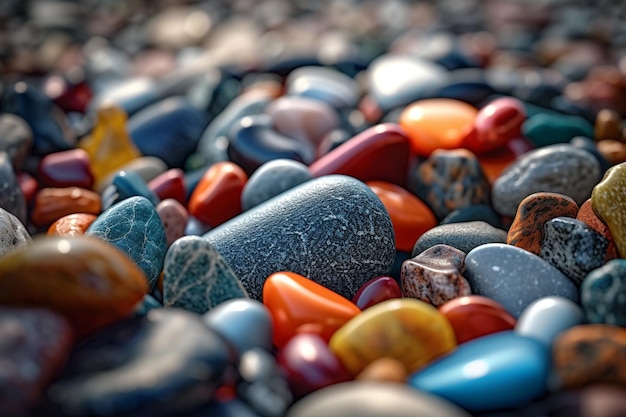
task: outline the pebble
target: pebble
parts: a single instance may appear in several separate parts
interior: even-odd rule
[[[414,257],[428,249],[436,245],[443,244],[453,247],[467,254],[473,249],[482,245],[489,243],[506,243],[506,231],[492,226],[482,221],[472,221],[470,222],[451,223],[434,227],[425,233],[415,242],[411,256]]]
[[[27,211],[26,202],[17,179],[14,172],[14,168],[7,153],[3,151],[0,151],[0,207],[17,217],[20,222],[27,225]]]
[[[563,194],[570,197],[580,206],[589,197],[594,187],[600,179],[600,167],[596,159],[589,153],[567,144],[557,144],[530,151],[520,157],[499,176],[493,185],[491,198],[496,211],[504,216],[515,216],[519,204],[526,197],[537,192],[549,192]]]
[[[165,308],[178,308],[202,314],[208,311],[223,302],[235,298],[244,298],[248,296],[237,277],[222,257],[210,243],[198,236],[184,236],[174,242],[168,249],[163,262],[163,303]]]
[[[600,267],[590,272],[584,279],[581,286],[581,304],[584,310],[587,320],[591,323],[602,323],[619,326],[626,327],[626,260],[620,258],[612,260]]]
[[[157,206],[159,202],[158,198],[148,187],[147,183],[143,180],[139,174],[133,171],[118,170],[114,176],[111,184],[102,193],[102,198],[103,202],[102,207],[105,210],[113,205],[130,197],[139,196],[146,198],[152,205]]]
[[[156,207],[157,212],[163,224],[165,230],[167,246],[170,247],[174,241],[184,236],[188,218],[188,213],[184,205],[172,198],[167,198],[159,203]]]
[[[578,290],[573,281],[553,266],[539,257],[525,250],[514,246],[498,243],[490,243],[478,247],[467,253],[465,260],[466,271],[464,275],[471,287],[474,294],[482,295],[493,299],[498,302],[512,315],[517,318],[528,305],[540,298],[552,295],[562,296],[575,302],[578,302]]]
[[[567,196],[559,193],[539,192],[530,195],[523,199],[518,206],[514,220],[508,231],[506,243],[526,250],[537,255],[539,255],[544,237],[544,225],[550,220],[559,216],[570,217],[576,217],[578,210],[578,206],[574,200]]]
[[[23,224],[14,215],[0,207],[0,258],[12,251],[25,246],[29,244],[32,240],[30,235]]]
[[[529,117],[522,126],[522,134],[532,142],[536,147],[543,147],[561,143],[566,143],[576,136],[594,137],[594,132],[593,125],[581,117],[561,114],[551,114],[541,113]]]
[[[592,207],[592,203],[591,199],[587,199],[580,207],[576,216],[576,219],[583,222],[594,230],[608,240],[609,244],[606,253],[606,261],[619,257],[611,231],[605,223],[597,216]]]
[[[491,151],[500,147],[510,140],[522,136],[522,126],[526,119],[526,112],[522,102],[512,97],[500,97],[490,102],[479,110],[473,122],[474,131],[464,139],[464,146],[473,152],[480,153]]]
[[[624,216],[624,210],[626,203],[624,196],[623,190],[626,185],[626,163],[621,163],[610,168],[605,174],[601,181],[595,185],[591,196],[592,206],[593,210],[601,220],[605,222],[612,234],[618,251],[620,255],[626,254],[626,234],[624,231],[626,227],[626,216]]]
[[[129,162],[124,164],[114,171],[107,175],[100,181],[95,184],[94,189],[101,194],[112,182],[118,171],[133,172],[137,174],[147,183],[153,179],[167,171],[167,166],[164,161],[158,158],[149,156],[144,156],[133,159]]]
[[[408,374],[404,365],[398,360],[391,358],[383,357],[372,362],[361,372],[353,379],[360,381],[378,381],[385,382],[404,383],[408,378]]]
[[[182,205],[186,205],[187,201],[185,181],[185,174],[183,170],[177,168],[173,168],[163,172],[147,182],[148,188],[162,201],[167,199],[171,199],[175,200]]]
[[[150,288],[154,289],[159,275],[162,269],[167,246],[166,237],[164,227],[155,208],[150,201],[143,197],[137,196],[128,198],[112,206],[100,214],[87,230],[86,235],[94,236],[111,244],[131,258],[144,273]]]
[[[394,260],[394,236],[391,222],[381,202],[367,186],[354,178],[332,175],[306,182],[208,232],[204,236],[224,258],[239,278],[251,298],[260,300],[265,279],[274,272],[287,271],[298,273],[350,299],[362,284],[374,277],[388,274]]]
[[[602,176],[608,169],[613,163],[608,161],[600,150],[600,142],[597,142],[593,139],[586,137],[578,136],[571,139],[569,143],[573,146],[580,149],[584,150],[592,154],[598,161],[600,165]]]
[[[455,248],[445,245],[436,245],[403,262],[401,274],[402,291],[403,297],[409,297],[424,301],[438,307],[450,300],[471,294],[471,289],[467,281],[462,275],[464,268],[465,253]]]
[[[609,243],[607,239],[581,221],[566,217],[556,217],[544,224],[544,237],[539,255],[543,259],[555,266],[579,285],[590,271],[603,265]]]
[[[54,236],[66,236],[68,237],[84,235],[91,224],[97,217],[97,215],[85,213],[74,213],[62,217],[55,221],[48,229],[47,234]]]
[[[494,227],[500,229],[504,228],[501,218],[490,205],[480,205],[470,205],[454,210],[446,215],[439,223],[439,225],[477,221],[482,221],[489,224]]]
[[[258,205],[283,192],[288,190],[313,178],[307,166],[298,161],[286,159],[276,159],[265,163],[258,168],[250,177],[244,185],[241,196],[241,206],[244,211]]]
[[[326,103],[338,109],[349,108],[356,106],[359,98],[359,88],[357,83],[354,79],[339,71],[327,67],[311,66],[305,66],[296,69],[289,73],[285,80],[286,92],[288,96],[306,97]]]
[[[622,137],[622,115],[611,109],[602,109],[597,113],[594,124],[594,138],[598,141],[606,139],[618,139]]]
[[[398,283],[393,277],[387,276],[381,276],[372,279],[363,284],[357,291],[352,299],[353,303],[362,310],[384,301],[397,298],[402,298],[402,295],[400,287]]]
[[[17,171],[21,170],[33,146],[33,133],[30,127],[24,119],[14,114],[5,113],[0,115],[0,151],[6,152],[12,164]]]
[[[91,168],[91,161],[87,152],[79,148],[68,150],[45,155],[40,161],[37,172],[41,185],[51,187],[69,187],[73,186],[88,189],[92,188],[95,180]]]

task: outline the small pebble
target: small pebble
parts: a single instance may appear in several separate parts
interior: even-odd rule
[[[10,252],[27,245],[32,241],[31,236],[22,223],[14,215],[0,207],[0,258]]]
[[[602,323],[619,326],[626,327],[626,259],[613,259],[597,269],[590,272],[584,279],[581,286],[581,303],[585,313],[586,317],[590,323]]]
[[[56,188],[43,188],[37,192],[31,212],[31,220],[34,225],[41,228],[47,228],[53,223],[62,217],[79,212],[94,215],[99,215],[101,211],[101,197],[96,193],[87,189],[76,187],[70,187]]]
[[[416,256],[429,248],[439,244],[447,245],[455,248],[467,254],[473,249],[487,243],[506,243],[506,231],[492,226],[482,221],[472,221],[470,222],[451,223],[434,227],[425,233],[416,241],[412,251],[412,257]]]
[[[544,147],[560,143],[568,143],[573,137],[580,136],[593,137],[593,125],[581,117],[559,114],[551,114],[541,113],[529,117],[523,125],[522,130],[523,135],[538,147]]]
[[[606,223],[613,237],[618,251],[620,255],[626,254],[626,195],[622,192],[626,186],[626,163],[622,163],[614,166],[607,171],[601,181],[594,186],[591,198],[593,211],[597,214],[600,219]]]
[[[156,207],[157,212],[163,224],[165,230],[167,246],[170,247],[175,240],[185,235],[185,230],[188,219],[188,214],[186,208],[181,203],[174,199],[169,198],[160,202]]]
[[[47,234],[50,235],[66,236],[68,237],[84,235],[91,224],[97,217],[96,215],[85,213],[74,213],[62,217],[55,221],[48,229]]]
[[[360,381],[374,381],[400,383],[405,383],[408,378],[408,373],[404,365],[400,361],[391,358],[383,357],[372,362],[361,372],[353,379]]]

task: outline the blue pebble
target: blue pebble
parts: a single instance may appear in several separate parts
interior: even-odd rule
[[[581,287],[581,302],[587,318],[592,323],[602,323],[619,326],[626,326],[626,259],[620,258],[609,261],[601,267],[590,272],[583,281]]]
[[[139,196],[144,197],[150,201],[155,206],[160,202],[159,198],[148,187],[146,183],[140,175],[133,171],[126,171],[122,170],[115,174],[111,184],[102,192],[102,208],[104,210],[121,201],[134,196]]]

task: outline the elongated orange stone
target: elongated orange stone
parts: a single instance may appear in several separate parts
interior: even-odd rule
[[[280,349],[291,337],[298,333],[314,333],[320,335],[326,342],[336,330],[353,317],[360,313],[360,309],[354,304],[340,295],[325,287],[301,275],[291,272],[281,272],[270,275],[263,286],[263,302],[270,311],[272,317],[274,333],[273,337],[274,345]]]
[[[446,318],[432,305],[416,299],[406,298],[384,301],[365,310],[337,330],[329,341],[329,347],[341,361],[346,369],[354,375],[358,374],[372,362],[383,357],[395,358],[404,365],[409,373],[416,371],[437,358],[453,350],[456,346],[454,330]]]

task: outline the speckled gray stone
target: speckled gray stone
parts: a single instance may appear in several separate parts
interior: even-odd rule
[[[470,285],[474,294],[482,295],[493,299],[499,303],[512,315],[517,318],[528,305],[540,298],[553,295],[560,296],[578,302],[578,290],[575,284],[565,275],[553,266],[536,255],[515,246],[498,243],[491,243],[476,248],[467,254],[465,261],[466,270],[464,274]]]
[[[544,191],[564,194],[575,200],[577,204],[581,205],[590,197],[592,189],[601,180],[601,170],[598,162],[591,153],[577,148],[569,144],[557,144],[533,150],[521,156],[502,173],[493,184],[492,193],[492,203],[495,210],[505,216],[515,216],[519,203],[526,197],[534,193]]]
[[[250,297],[259,300],[262,296],[262,287],[268,276],[278,271],[291,271],[307,277],[347,298],[351,299],[361,285],[372,278],[389,273],[393,264],[395,252],[395,235],[388,215],[380,200],[364,183],[351,177],[340,175],[328,175],[306,182],[244,213],[203,235],[220,253],[241,280]]]
[[[33,144],[33,134],[32,130],[25,120],[17,115],[5,113],[0,115],[0,151],[6,151],[15,169],[20,170],[25,160],[29,154]]]
[[[0,207],[13,214],[25,225],[27,221],[27,209],[25,199],[15,175],[13,166],[7,153],[3,151],[0,151]]]
[[[27,245],[31,240],[31,236],[17,217],[0,207],[0,257],[20,247]]]
[[[539,256],[550,263],[572,279],[579,286],[587,274],[591,271],[603,265],[609,241],[582,221],[566,217],[557,217],[544,224],[544,235]]]
[[[626,327],[626,259],[619,258],[610,261],[601,267],[590,272],[584,280],[581,286],[581,303],[586,316],[589,322],[594,323],[603,323],[613,325]]]
[[[164,307],[180,308],[202,314],[221,303],[234,298],[247,298],[247,294],[238,279],[222,257],[208,241],[198,236],[186,236],[180,238],[173,243],[168,250],[165,257],[163,271],[163,287]]]
[[[246,183],[242,191],[241,202],[243,210],[247,210],[285,191],[309,180],[313,178],[306,165],[298,161],[286,159],[276,159],[265,163],[258,168],[250,177]]]
[[[413,248],[412,257],[416,256],[429,248],[439,244],[444,244],[458,249],[466,253],[478,246],[488,243],[506,243],[507,232],[482,221],[473,221],[467,222],[453,223],[437,226],[424,233],[416,242]]]

